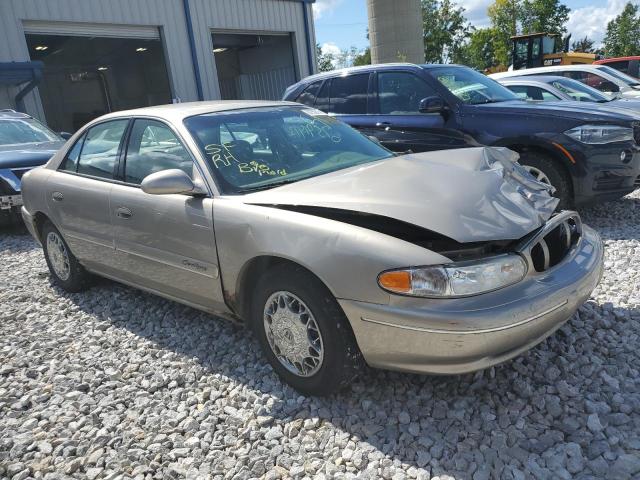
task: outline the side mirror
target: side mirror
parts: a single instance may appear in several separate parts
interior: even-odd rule
[[[170,169],[150,174],[144,178],[141,184],[141,189],[146,193],[154,195],[175,194],[199,195],[205,193],[203,188],[197,185],[184,171],[177,169]]]
[[[65,140],[67,140],[72,137],[72,133],[66,132],[59,132],[58,135]]]
[[[429,114],[440,113],[446,111],[446,105],[442,98],[435,96],[423,98],[420,102],[419,107],[419,113]]]

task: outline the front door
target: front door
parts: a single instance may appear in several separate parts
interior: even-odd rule
[[[153,195],[143,192],[139,185],[146,176],[152,173],[168,169],[181,169],[195,180],[200,175],[192,157],[172,129],[164,123],[150,119],[136,119],[131,129],[121,171],[123,183],[112,186],[110,202],[110,214],[114,229],[116,252],[122,279],[212,311],[224,309],[213,227],[213,210],[212,199],[207,196],[199,197],[184,195]]]
[[[405,71],[382,71],[377,74],[376,93],[373,97],[375,115],[369,116],[369,125],[360,128],[363,133],[377,137],[385,147],[397,152],[413,151],[418,152],[456,148],[468,146],[463,136],[457,131],[446,128],[444,118],[440,113],[424,114],[419,111],[420,103],[423,98],[438,96],[437,92],[422,79],[413,73]]]
[[[86,268],[104,271],[113,268],[115,257],[114,242],[109,210],[109,195],[114,181],[114,171],[121,146],[123,136],[128,124],[129,119],[120,119],[100,123],[90,128],[87,133],[80,138],[70,150],[58,170],[52,173],[47,182],[46,191],[46,199],[53,222],[61,232],[73,253]]]

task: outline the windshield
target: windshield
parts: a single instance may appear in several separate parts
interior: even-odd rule
[[[575,80],[567,79],[555,79],[549,82],[553,87],[569,96],[577,101],[595,102],[602,103],[612,101],[612,97],[582,83]]]
[[[500,102],[512,100],[518,100],[517,96],[509,90],[483,74],[468,68],[452,66],[450,67],[436,67],[428,69],[428,73],[434,77],[452,93],[462,101],[467,104],[473,105]]]
[[[2,118],[0,121],[0,145],[16,145],[20,144],[48,142],[61,140],[60,137],[36,120],[31,118]]]
[[[611,67],[604,65],[598,65],[598,69],[602,70],[619,80],[623,81],[626,84],[633,87],[640,87],[640,82],[624,73],[617,70]]]
[[[217,181],[224,193],[236,194],[269,188],[393,156],[389,151],[340,121],[316,109],[291,107],[269,107],[199,115],[185,119],[185,125],[196,140],[203,154],[209,161]]]

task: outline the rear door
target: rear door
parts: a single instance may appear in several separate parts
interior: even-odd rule
[[[103,122],[93,126],[71,148],[58,170],[52,173],[48,180],[46,190],[46,199],[53,222],[61,232],[75,256],[88,268],[102,270],[113,268],[115,259],[113,231],[109,213],[109,196],[114,180],[114,174],[129,119],[118,119]]]
[[[140,184],[148,174],[169,169],[181,169],[194,180],[202,180],[198,166],[180,138],[169,125],[156,119],[138,118],[133,121],[122,157],[119,172],[121,182],[112,187],[109,209],[114,230],[116,254],[123,280],[133,283],[214,311],[223,309],[224,304],[220,282],[213,226],[212,198],[208,195],[197,197],[186,195],[151,195],[142,191]]]
[[[319,96],[318,102],[326,102],[326,96],[328,91],[329,97],[329,108],[325,111],[356,128],[361,128],[369,125],[371,119],[368,115],[368,107],[370,76],[369,72],[337,77],[332,78],[330,82],[326,82],[327,88],[323,88],[323,94]],[[327,109],[323,103],[319,110]]]

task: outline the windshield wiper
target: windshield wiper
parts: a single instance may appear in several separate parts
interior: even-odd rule
[[[293,183],[308,177],[306,177],[299,179],[293,179],[280,181],[258,186],[246,188],[242,189],[242,193],[254,192],[257,191],[265,190]]]

